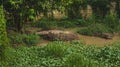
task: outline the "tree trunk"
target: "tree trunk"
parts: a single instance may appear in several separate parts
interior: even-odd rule
[[[16,14],[12,15],[14,16],[14,20],[15,26],[17,32],[22,33],[24,32],[24,28],[22,27],[24,27],[23,23],[22,18],[20,15]]]
[[[120,18],[120,1],[116,2],[116,11],[119,18]]]

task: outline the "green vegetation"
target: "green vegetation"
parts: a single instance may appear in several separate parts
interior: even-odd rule
[[[113,33],[113,31],[111,30],[112,29],[101,24],[92,24],[94,25],[89,25],[89,26],[78,30],[78,33],[85,35],[94,36],[104,33]]]
[[[111,13],[107,15],[106,14],[104,21],[103,21],[105,25],[109,27],[114,30],[114,32],[118,31],[120,28],[120,20],[115,13]]]
[[[70,28],[77,27],[78,26],[76,21],[72,20],[52,20],[44,19],[46,20],[42,19],[44,20],[40,20],[31,24],[33,25],[31,26],[41,28],[44,30],[48,30],[57,29],[66,28]]]
[[[3,10],[3,7],[0,3],[0,62],[2,62],[4,64],[6,60],[6,59],[5,55],[6,57],[5,52],[6,47],[8,47],[8,41],[6,31],[6,25],[5,24],[6,22]]]
[[[120,66],[119,62],[120,64],[120,48],[115,46],[117,44],[117,46],[120,46],[120,43],[118,43],[114,44],[114,46],[110,45],[112,46],[97,47],[93,46],[87,46],[83,44],[78,41],[74,41],[66,43],[56,41],[56,42],[51,43],[46,46],[40,47],[29,47],[31,48],[25,47],[21,47],[13,49],[14,48],[10,48],[6,50],[7,54],[7,59],[9,67],[24,67],[22,66],[31,67],[41,67],[39,66],[46,67],[46,66],[53,67],[74,67],[72,66],[79,67],[118,67]]]
[[[36,34],[30,34],[26,35],[23,39],[23,42],[28,45],[34,45],[38,44],[39,40],[39,36]]]
[[[58,28],[57,23],[56,21],[50,20],[44,19],[46,20],[40,20],[36,22],[32,23],[34,27],[43,28],[41,29],[46,30],[57,29]]]
[[[119,15],[119,11],[120,11],[119,5],[120,1],[116,0],[112,1],[114,0],[91,0],[93,1],[85,0],[69,0],[65,1],[61,0],[58,1],[54,0],[48,0],[44,1],[40,0],[32,1],[26,1],[28,0],[21,1],[7,0],[2,2],[5,10],[6,18],[8,23],[7,23],[11,28],[11,26],[15,29],[17,30],[15,31],[22,32],[23,34],[25,26],[27,22],[31,22],[35,20],[36,16],[39,16],[42,12],[43,14],[43,15],[49,19],[53,19],[52,20],[54,19],[53,13],[54,15],[53,10],[57,10],[63,13],[65,13],[66,16],[70,19],[78,19],[82,18],[82,15],[79,10],[86,9],[87,5],[90,5],[92,8],[94,15],[98,18],[104,18],[109,12],[110,14],[110,10],[111,2],[115,2],[116,3],[115,6],[116,6],[115,10],[117,15]],[[8,29],[10,28],[8,27],[7,27]],[[69,22],[68,24],[70,24]],[[48,14],[49,13],[51,14]],[[8,14],[10,15],[7,15]]]
[[[11,44],[15,44],[20,45],[21,44],[25,44],[29,46],[36,45],[38,44],[40,38],[39,37],[37,34],[16,34],[9,36],[9,39]]]
[[[113,35],[120,33],[119,28],[120,30],[120,0],[4,0],[0,0],[0,67],[120,67],[120,42],[112,44],[113,45],[99,47],[95,46],[89,46],[85,44],[81,43],[81,40],[77,41],[70,41],[70,40],[77,39],[80,37],[79,35],[100,36],[104,37],[102,38],[111,39],[112,42]],[[38,34],[42,31],[49,30],[67,30],[69,31],[66,31],[66,35],[64,37],[64,33],[59,32],[60,36],[59,36],[57,31],[55,32],[55,36],[51,34],[50,35],[52,36],[47,37],[39,38],[43,36],[40,34]],[[63,18],[56,19],[54,15],[58,13],[61,15],[63,14]],[[38,44],[44,43],[45,40],[45,43],[50,42],[50,43],[44,46],[38,46]],[[61,42],[63,38],[64,41],[66,37],[67,41],[63,42]],[[89,9],[91,10],[90,15],[88,15],[89,13]],[[44,32],[45,36],[47,36],[48,35]],[[87,9],[89,5],[91,8]],[[70,32],[71,35],[68,35],[69,33]],[[75,34],[76,32],[80,34]],[[54,12],[54,11],[58,11],[59,12]],[[47,32],[50,33],[52,32]],[[55,42],[52,41],[54,40]]]

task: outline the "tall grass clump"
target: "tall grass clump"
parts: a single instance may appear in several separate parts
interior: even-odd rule
[[[89,26],[81,29],[78,29],[78,33],[80,34],[92,36],[95,36],[102,33],[112,33],[113,32],[110,28],[105,26],[106,25],[100,24],[93,24]]]
[[[118,31],[120,28],[120,21],[117,15],[115,14],[117,13],[110,13],[106,15],[104,19],[104,24],[114,30],[114,32]]]
[[[67,47],[63,42],[55,41],[55,42],[48,44],[45,48],[45,52],[46,50],[47,56],[49,56],[59,58],[64,57],[66,55],[67,51]]]

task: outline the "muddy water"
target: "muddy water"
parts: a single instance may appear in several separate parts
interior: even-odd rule
[[[120,40],[120,36],[118,35],[116,35],[112,38],[114,39],[106,39],[98,37],[91,36],[79,35],[80,39],[82,39],[85,44],[89,45],[93,44],[98,46],[102,46],[110,44],[115,42],[119,42]]]
[[[116,35],[112,38],[114,39],[106,39],[98,37],[91,36],[79,35],[80,39],[81,40],[83,40],[81,41],[87,45],[92,45],[103,46],[108,45],[115,42],[119,42],[120,40],[120,36],[118,35]],[[37,45],[42,46],[43,46],[51,42],[46,40],[41,40],[41,42]]]
[[[115,42],[120,42],[120,35],[116,34],[114,35],[113,39],[106,39],[98,37],[90,36],[83,35],[77,34],[75,34],[79,36],[80,40],[82,40],[82,42],[88,45],[92,45],[103,46],[108,45]],[[39,44],[37,45],[45,45],[49,43],[50,41],[45,40],[41,40]],[[64,31],[76,32],[77,29],[67,29]]]

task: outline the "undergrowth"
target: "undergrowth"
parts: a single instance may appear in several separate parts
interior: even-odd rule
[[[35,47],[37,46],[31,47],[25,47],[11,48],[6,49],[7,64],[10,67],[120,67],[120,48],[115,46],[115,45],[120,46],[120,43],[117,43],[113,45],[101,47],[91,46],[87,46],[78,41],[74,41],[65,43],[64,42],[56,41],[54,42],[48,44],[48,45],[40,47]]]
[[[24,34],[12,33],[11,35],[10,33],[9,40],[11,44],[14,44],[18,45],[21,44],[25,44],[29,46],[31,46],[35,45],[39,42],[40,38],[41,37],[36,34]]]
[[[87,27],[80,29],[79,28],[77,32],[80,34],[92,36],[94,36],[98,34],[105,33],[113,33],[113,30],[111,28],[104,26],[106,25],[100,24],[94,24],[90,25]]]

